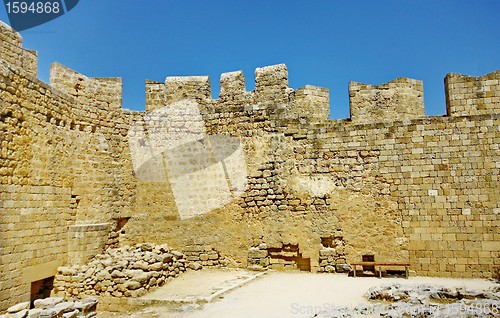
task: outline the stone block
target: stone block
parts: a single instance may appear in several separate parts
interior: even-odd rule
[[[200,264],[196,262],[193,262],[189,264],[189,268],[193,269],[194,270],[199,270],[203,268],[204,267]]]
[[[268,253],[268,251],[266,250],[261,250],[257,248],[251,248],[250,250],[249,248],[248,257],[251,258],[262,258],[267,257]]]
[[[28,312],[28,316],[27,314],[26,318],[38,318],[40,315],[42,311],[42,309],[30,309]]]
[[[30,307],[30,303],[28,302],[23,302],[8,308],[7,311],[7,313],[16,313],[23,310],[31,308]]]

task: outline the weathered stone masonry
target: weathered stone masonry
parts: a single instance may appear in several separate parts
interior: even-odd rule
[[[329,271],[369,254],[380,260],[409,262],[418,275],[454,277],[498,277],[500,262],[499,252],[500,186],[498,178],[500,165],[500,71],[477,77],[450,74],[444,79],[448,116],[424,117],[423,82],[402,78],[377,86],[350,82],[351,119],[329,120],[328,89],[308,85],[295,91],[288,87],[288,74],[285,64],[261,68],[255,71],[255,91],[246,92],[243,72],[224,73],[221,77],[221,91],[218,99],[212,100],[209,77],[168,77],[164,83],[146,81],[146,108],[148,113],[191,97],[198,103],[205,129],[209,135],[226,135],[238,137],[244,150],[247,172],[247,188],[243,195],[222,207],[193,218],[180,220],[170,182],[144,182],[135,177],[127,139],[128,130],[147,113],[121,109],[121,78],[96,79],[84,76],[56,63],[51,67],[51,86],[36,78],[36,52],[22,49],[22,38],[5,24],[0,24],[0,83],[0,310],[30,299],[30,284],[55,275],[59,266],[83,264],[107,246],[116,247],[144,242],[166,245],[210,266],[211,256],[223,258],[231,266],[258,266],[267,268]]]

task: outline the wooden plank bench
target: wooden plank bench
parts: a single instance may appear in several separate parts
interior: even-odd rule
[[[410,264],[408,263],[398,263],[378,262],[358,262],[349,264],[353,266],[354,273],[353,271],[353,277],[356,277],[356,267],[357,265],[364,266],[374,266],[372,267],[378,266],[379,268],[379,278],[382,278],[382,274],[381,267],[384,266],[404,266],[405,268],[405,278],[407,279],[409,275],[409,268]]]

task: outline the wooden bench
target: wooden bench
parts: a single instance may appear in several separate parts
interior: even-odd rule
[[[353,266],[354,273],[353,271],[353,277],[356,277],[356,267],[357,265],[364,266],[374,266],[372,267],[378,266],[379,268],[379,278],[382,278],[382,272],[381,270],[382,266],[404,266],[405,268],[405,277],[407,280],[409,273],[409,268],[410,264],[408,263],[400,263],[374,262],[359,262],[349,264]]]

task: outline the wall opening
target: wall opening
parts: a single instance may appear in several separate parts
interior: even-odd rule
[[[375,266],[363,266],[363,273],[364,275],[369,274],[375,275]],[[375,262],[375,258],[374,255],[362,255],[362,261],[365,262]]]
[[[301,253],[299,252],[299,248],[298,244],[283,244],[282,248],[268,248],[270,263],[272,269],[286,270],[290,270],[311,271],[310,258],[303,258]]]
[[[120,240],[126,233],[125,225],[126,225],[130,218],[131,217],[120,217],[122,218],[117,218],[112,221],[114,221],[112,224],[113,228],[110,231],[108,235],[108,239],[107,243],[108,247],[115,248],[119,247],[119,244]]]
[[[129,221],[130,217],[121,217],[123,218],[118,218],[116,222],[116,227],[115,231],[119,233],[120,234],[125,234],[125,230],[123,228],[126,224]]]
[[[31,283],[31,299],[30,297],[31,308],[34,308],[34,301],[38,299],[42,299],[50,297],[51,292],[53,288],[54,276],[39,280]]]

